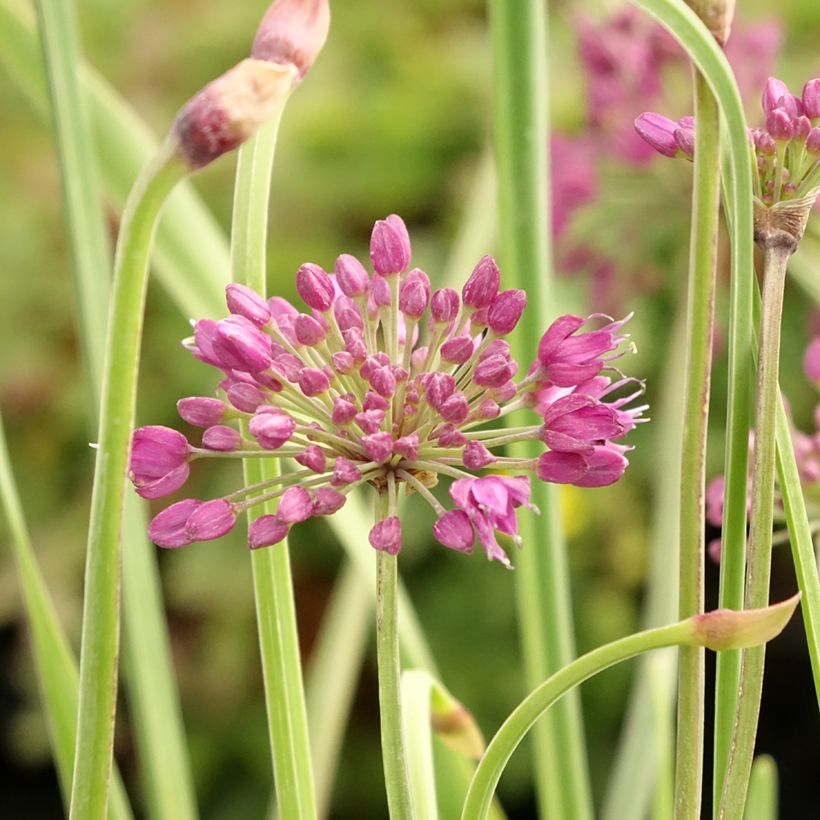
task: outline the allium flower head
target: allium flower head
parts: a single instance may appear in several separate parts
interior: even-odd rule
[[[764,128],[749,129],[749,140],[753,149],[755,196],[755,222],[756,240],[764,245],[773,234],[787,232],[797,243],[801,239],[807,218],[820,190],[820,79],[812,79],[805,84],[801,97],[794,96],[780,79],[768,77],[762,96],[762,106],[765,119]],[[691,117],[683,118],[676,124],[662,115],[650,112],[641,115],[634,123],[637,133],[660,154],[671,157],[684,155],[691,159],[694,152],[694,122]]]
[[[642,389],[620,390],[633,382],[618,375],[615,381],[603,372],[625,350],[624,322],[602,317],[562,316],[546,329],[531,366],[520,369],[504,337],[514,330],[527,304],[524,290],[501,290],[501,273],[491,256],[481,259],[461,289],[432,289],[428,275],[410,264],[410,239],[401,217],[392,215],[376,223],[371,242],[372,275],[351,255],[339,256],[332,275],[315,263],[302,265],[295,277],[303,308],[276,297],[267,300],[240,284],[227,286],[228,317],[219,321],[201,320],[186,345],[196,358],[221,370],[218,397],[187,397],[177,405],[184,420],[204,428],[199,448],[170,428],[144,427],[134,433],[131,476],[140,493],[151,499],[177,490],[187,477],[189,461],[206,457],[272,457],[292,462],[278,478],[208,502],[186,498],[158,514],[151,526],[150,535],[160,546],[175,547],[220,536],[232,528],[240,512],[263,502],[278,501],[277,512],[255,519],[248,532],[252,550],[279,543],[294,524],[338,511],[355,488],[364,484],[387,497],[386,512],[369,533],[373,548],[396,554],[402,547],[402,526],[398,508],[400,491],[417,494],[432,506],[438,518],[432,532],[443,546],[469,553],[478,541],[489,558],[511,566],[496,534],[518,539],[517,509],[530,505],[531,479],[598,487],[615,482],[627,467],[626,446],[617,443],[639,422],[643,407],[625,407]],[[540,458],[513,458],[500,451],[505,444],[528,439],[545,448]],[[449,493],[454,507],[447,509],[431,491],[442,477],[453,479]],[[504,428],[499,419],[516,411],[531,415],[528,425]]]

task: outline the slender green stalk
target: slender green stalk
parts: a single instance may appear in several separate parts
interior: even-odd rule
[[[80,64],[72,3],[37,0],[41,39],[48,73],[48,86],[60,162],[65,215],[79,304],[79,327],[90,386],[92,427],[96,426],[96,412],[100,397],[107,301],[110,285],[110,263],[105,218],[98,189],[94,134],[87,113],[87,87],[80,81]],[[175,688],[153,547],[147,542],[144,505],[132,494],[125,501],[126,524],[123,535],[125,650],[125,662],[143,773],[152,817],[182,819],[196,817],[192,780],[186,752],[178,699]]]
[[[643,628],[651,628],[671,622],[677,614],[678,559],[680,508],[680,449],[683,421],[683,385],[679,375],[684,369],[685,345],[684,309],[681,305],[668,345],[670,350],[660,391],[661,399],[654,407],[652,429],[656,438],[652,447],[656,493],[652,516],[649,566],[642,624]],[[673,733],[677,657],[671,651],[668,660],[657,655],[643,657],[639,660],[620,739],[613,756],[613,769],[602,806],[602,820],[643,820],[646,816],[664,753],[661,743],[661,735]],[[659,732],[659,717],[653,704],[662,699],[658,691],[665,686],[667,731]],[[670,767],[674,770],[674,754],[670,752]]]
[[[398,626],[398,581],[397,556],[379,550],[377,555],[376,614],[376,640],[382,753],[385,784],[390,820],[411,820],[413,815],[403,736],[400,688],[401,671]],[[376,520],[387,517],[388,493],[379,493],[376,502]]]
[[[316,818],[316,813],[310,745],[288,548],[286,543],[253,552],[251,556],[258,627],[276,794],[280,815],[285,818]],[[266,245],[270,181],[281,112],[240,149],[236,186],[232,232],[232,254],[234,278],[261,293],[266,293]],[[276,477],[280,468],[276,459],[244,459],[243,464],[246,484],[251,485]],[[267,502],[248,511],[249,523],[260,515],[274,512]]]
[[[119,636],[120,549],[129,439],[133,428],[139,349],[150,249],[161,207],[171,189],[186,172],[166,147],[137,181],[124,214],[118,247],[108,327],[101,403],[99,436],[87,551],[80,673],[80,695],[77,744],[70,813],[73,820],[104,818],[112,753]]]
[[[777,410],[781,323],[783,296],[787,264],[794,247],[793,242],[774,241],[764,248],[765,256],[757,389],[755,437],[753,455],[752,502],[750,515],[746,589],[746,608],[762,607],[768,602],[771,561],[775,466],[775,430]],[[736,718],[719,810],[719,818],[733,818],[742,816],[751,768],[762,691],[765,650],[762,646],[743,652]]]
[[[649,650],[681,644],[691,639],[691,623],[685,621],[634,634],[598,648],[582,656],[547,679],[524,700],[507,719],[490,742],[477,768],[463,808],[462,820],[483,820],[501,775],[510,757],[527,733],[557,700],[571,691],[586,679],[615,664]]]
[[[347,560],[340,570],[322,620],[322,624],[316,639],[306,674],[306,699],[316,791],[317,813],[320,818],[328,815],[332,788],[336,774],[339,754],[344,733],[373,620],[373,602],[369,595],[371,585],[366,584],[351,561]]]
[[[547,156],[548,130],[545,4],[539,0],[491,0],[489,5],[494,57],[494,135],[498,193],[500,256],[503,267],[528,294],[529,306],[517,330],[516,349],[520,361],[530,360],[549,317],[551,299]],[[543,517],[537,521],[530,515],[521,515],[521,533],[524,545],[516,574],[518,610],[527,682],[532,686],[571,660],[575,653],[570,596],[570,581],[555,489],[536,481],[531,494]],[[583,818],[591,816],[592,806],[579,701],[574,693],[539,726],[535,734],[536,782],[539,801],[544,816]]]
[[[77,726],[77,710],[79,695],[79,678],[77,662],[60,622],[34,552],[12,470],[4,429],[0,420],[0,497],[11,537],[10,541],[18,569],[31,635],[33,654],[53,754],[65,806],[69,805]],[[132,814],[120,776],[116,768],[113,772],[109,802],[109,812],[112,820],[130,820]]]
[[[720,182],[719,153],[719,111],[714,97],[700,73],[695,68],[693,78],[695,106],[696,136],[687,315],[687,359],[685,367],[684,431],[682,439],[679,578],[679,617],[683,619],[702,612],[704,607],[705,463],[709,400],[716,272]],[[702,793],[705,669],[703,648],[682,646],[679,655],[678,720],[676,754],[675,817],[699,819]]]

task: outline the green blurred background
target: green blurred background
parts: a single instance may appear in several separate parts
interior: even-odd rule
[[[484,3],[479,0],[362,0],[333,3],[331,40],[288,108],[280,135],[272,197],[269,263],[270,292],[292,297],[294,273],[303,260],[328,265],[343,250],[365,256],[371,223],[393,211],[406,218],[414,244],[414,261],[439,282],[489,139],[491,60]],[[66,629],[77,646],[92,458],[86,405],[87,387],[79,356],[72,281],[60,202],[58,171],[50,129],[4,71],[0,89],[0,398],[16,472],[37,551]],[[255,818],[263,815],[270,795],[270,768],[248,557],[241,533],[160,556],[176,666],[202,813],[205,818]],[[618,310],[637,310],[631,331],[639,352],[622,363],[628,374],[648,378],[647,399],[656,408],[685,270],[690,168],[659,159],[639,168],[604,162],[598,196],[572,217],[571,236],[615,258],[614,288]],[[265,2],[205,0],[78,0],[83,46],[88,57],[158,133],[165,133],[178,107],[202,85],[245,55]],[[431,542],[432,514],[418,506],[412,512],[426,523],[407,530],[401,568],[449,689],[472,710],[489,735],[523,694],[511,575],[480,557],[449,553]],[[564,492],[579,651],[588,649],[638,628],[646,572],[649,526],[658,469],[665,461],[650,423],[630,437],[636,447],[626,479],[612,489]],[[0,546],[0,744],[3,817],[59,817],[61,809],[37,692],[11,551]],[[796,623],[771,649],[760,744],[780,763],[782,817],[810,817],[816,798],[820,728],[801,629]],[[138,423],[177,425],[175,399],[212,391],[215,374],[189,356],[177,342],[188,333],[187,321],[155,283],[149,293]],[[383,816],[374,658],[370,652],[361,676],[336,786],[332,818]],[[342,552],[320,520],[296,528],[291,539],[302,646],[307,659]],[[784,37],[777,73],[798,92],[804,80],[819,74],[820,5],[811,0],[739,3],[743,23],[776,16]],[[551,7],[552,85],[555,126],[576,137],[585,129],[585,78],[576,54],[577,4],[556,1]],[[586,684],[583,698],[596,795],[605,788],[632,671],[624,665]],[[792,286],[788,295],[782,378],[799,426],[809,430],[817,392],[803,378],[799,360],[810,334],[815,307],[802,290]],[[229,228],[235,160],[228,157],[198,175],[195,185],[224,227]],[[525,749],[514,757],[500,791],[512,816],[535,816]],[[138,764],[124,699],[115,750],[127,783],[138,794]],[[200,498],[234,487],[240,474],[197,463],[189,488]],[[710,475],[720,471],[724,406],[722,349],[718,340]],[[586,301],[595,285],[577,273],[561,277],[564,306],[582,312],[608,307]],[[685,69],[665,79],[675,118],[688,112]],[[776,555],[773,598],[783,598],[795,588],[787,553]],[[617,4],[584,4],[583,15],[594,21],[623,8]],[[474,249],[474,259],[494,250],[490,233]],[[709,565],[709,600],[716,599],[716,567]],[[748,101],[752,125],[758,121],[758,91]],[[804,263],[820,277],[820,265],[810,256]],[[478,207],[491,215],[495,203],[489,198]]]

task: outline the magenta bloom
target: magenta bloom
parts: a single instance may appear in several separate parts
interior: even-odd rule
[[[505,337],[515,329],[526,307],[525,291],[501,288],[501,274],[493,257],[481,258],[460,292],[447,288],[434,291],[426,273],[410,265],[410,240],[402,220],[393,214],[375,225],[371,242],[372,275],[351,255],[338,256],[333,275],[314,262],[300,266],[295,283],[305,307],[301,310],[280,297],[266,299],[239,285],[226,289],[230,316],[219,321],[201,320],[186,345],[195,357],[221,371],[218,396],[186,398],[178,403],[182,418],[204,428],[200,448],[168,428],[143,428],[135,432],[132,478],[143,495],[181,486],[191,459],[259,456],[289,460],[292,466],[270,482],[209,501],[186,499],[160,513],[151,524],[151,536],[160,546],[175,547],[227,534],[241,513],[263,502],[275,502],[277,512],[256,518],[247,532],[252,550],[280,543],[295,524],[337,512],[356,488],[364,485],[387,495],[386,512],[368,534],[373,549],[398,554],[403,542],[398,500],[409,493],[427,502],[437,515],[432,534],[447,548],[470,553],[477,538],[489,558],[511,565],[497,538],[498,532],[518,542],[517,509],[529,507],[531,479],[598,487],[615,481],[626,467],[625,447],[613,443],[633,428],[644,408],[626,406],[640,391],[612,398],[629,379],[612,380],[602,372],[623,352],[623,323],[604,317],[561,316],[544,334],[531,367],[520,368]],[[514,436],[549,448],[539,459],[509,456],[499,451],[510,436],[498,419],[517,410],[532,417],[530,427],[516,427]],[[451,478],[452,509],[446,509],[430,491],[442,477]]]
[[[180,432],[161,426],[149,426],[138,429],[133,435],[129,469],[129,475],[139,495],[147,499],[158,498],[169,494],[180,488],[188,478],[189,446],[186,438]]]

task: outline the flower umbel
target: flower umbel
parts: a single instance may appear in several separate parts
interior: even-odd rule
[[[616,482],[627,466],[626,447],[615,443],[637,424],[644,407],[623,408],[642,391],[607,400],[633,381],[618,375],[615,381],[601,372],[624,351],[623,323],[604,317],[561,316],[545,331],[534,362],[522,378],[504,337],[514,329],[527,305],[524,291],[500,289],[500,270],[489,255],[480,261],[460,292],[447,288],[432,291],[427,273],[410,266],[410,241],[403,220],[393,214],[375,224],[371,241],[372,277],[354,256],[338,257],[333,274],[310,262],[299,269],[295,280],[305,313],[278,296],[267,300],[239,283],[227,286],[228,317],[219,321],[200,320],[186,345],[195,357],[223,371],[219,397],[188,397],[178,403],[183,419],[204,429],[201,447],[191,446],[179,432],[160,427],[141,428],[134,433],[130,476],[141,494],[152,499],[177,490],[187,478],[189,461],[205,457],[271,457],[290,460],[295,466],[274,479],[213,501],[183,500],[162,511],[151,524],[151,536],[159,546],[174,547],[221,536],[233,526],[239,513],[264,501],[278,500],[277,513],[256,519],[249,530],[251,549],[281,542],[293,524],[339,510],[354,487],[365,484],[388,496],[387,515],[370,530],[372,547],[395,554],[403,545],[398,492],[417,493],[433,507],[438,518],[432,532],[442,545],[470,553],[477,537],[489,558],[511,565],[495,534],[499,532],[517,539],[517,507],[530,507],[530,479],[597,487]],[[499,452],[506,444],[526,440],[542,441],[548,449],[538,458],[514,458]],[[456,508],[447,510],[431,491],[442,475],[454,479],[449,491]],[[498,421],[517,410],[541,416],[539,423],[505,428]]]

